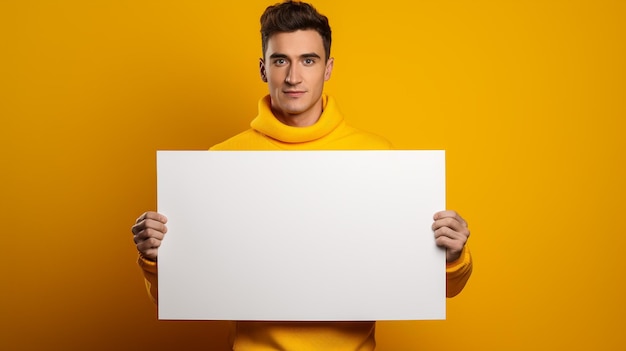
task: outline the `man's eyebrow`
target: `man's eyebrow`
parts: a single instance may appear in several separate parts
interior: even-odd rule
[[[317,59],[322,58],[316,53],[308,53],[300,55],[301,58],[319,58]]]
[[[306,53],[299,56],[301,58],[322,58],[317,53],[311,52],[313,53]],[[282,58],[283,59],[288,59],[288,57],[286,54],[278,53],[274,53],[269,56],[270,59]]]
[[[269,56],[270,59],[279,58],[287,58],[287,55],[279,53],[274,53]]]

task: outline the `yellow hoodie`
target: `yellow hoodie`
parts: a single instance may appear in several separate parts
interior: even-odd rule
[[[270,107],[270,97],[266,96],[259,101],[257,117],[251,122],[251,128],[211,148],[211,150],[367,150],[392,149],[391,144],[383,138],[351,127],[346,124],[332,97],[323,96],[323,112],[316,124],[308,127],[293,127],[283,124],[274,117]],[[301,351],[325,350],[348,351],[372,351],[375,347],[375,322],[260,322],[241,321],[233,323],[232,339],[233,350],[242,351],[296,350]],[[447,296],[452,297],[460,292],[471,275],[472,267],[471,256],[467,247],[458,260],[447,265]],[[157,302],[157,263],[139,257],[139,264],[143,271],[150,296]]]

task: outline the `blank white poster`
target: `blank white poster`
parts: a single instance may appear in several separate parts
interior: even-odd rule
[[[445,209],[445,151],[404,151],[157,151],[158,211],[168,217],[168,230],[158,254],[159,319],[195,320],[334,321],[445,319],[445,251],[435,245],[432,223],[434,213]]]

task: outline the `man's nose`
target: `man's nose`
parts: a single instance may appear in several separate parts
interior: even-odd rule
[[[301,74],[300,69],[297,64],[291,64],[289,67],[286,78],[285,77],[285,82],[291,85],[296,85],[300,83],[301,83]]]

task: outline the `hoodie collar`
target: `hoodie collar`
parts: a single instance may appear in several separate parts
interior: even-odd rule
[[[323,111],[317,122],[313,125],[305,127],[296,127],[285,125],[276,118],[272,112],[271,105],[270,96],[268,95],[258,101],[258,114],[254,120],[250,124],[251,128],[267,136],[285,143],[301,143],[308,142],[319,139],[331,133],[337,126],[343,122],[343,117],[339,111],[333,98],[326,95],[322,96]]]

